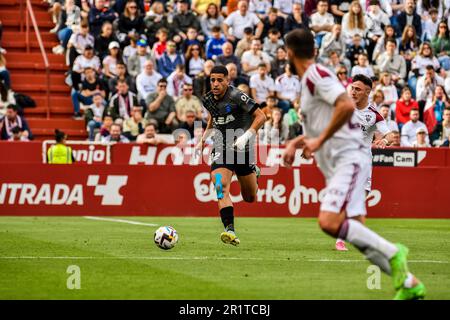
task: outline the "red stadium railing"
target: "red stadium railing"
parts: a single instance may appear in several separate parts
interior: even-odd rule
[[[38,43],[42,57],[46,73],[46,118],[49,119],[50,117],[50,69],[48,57],[46,52],[44,46],[37,23],[34,13],[32,5],[30,0],[22,0],[20,3],[20,17],[21,21],[20,26],[20,30],[22,33],[25,31],[26,45],[26,52],[30,54],[30,20],[35,32]],[[24,31],[24,19],[25,21],[25,29]],[[24,8],[25,6],[25,14],[23,13]]]

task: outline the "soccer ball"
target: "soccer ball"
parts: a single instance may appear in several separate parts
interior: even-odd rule
[[[178,236],[177,232],[173,227],[169,226],[162,226],[155,231],[154,236],[154,241],[156,245],[160,248],[164,250],[168,250],[174,247],[178,241]]]

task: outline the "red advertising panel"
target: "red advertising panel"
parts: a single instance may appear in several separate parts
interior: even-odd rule
[[[3,164],[0,173],[0,215],[126,215],[217,216],[216,196],[209,174],[209,168],[204,165],[187,167],[183,166],[75,165],[70,166],[37,164]],[[447,187],[450,180],[450,168],[394,168],[376,167],[373,173],[373,190],[368,201],[369,217],[424,218],[450,218],[450,207],[448,203]],[[292,169],[280,168],[278,174],[260,177],[259,190],[256,203],[249,204],[242,201],[237,182],[232,184],[232,199],[236,206],[237,216],[310,217],[317,215],[320,200],[323,195],[324,182],[322,176],[315,166],[303,166]]]

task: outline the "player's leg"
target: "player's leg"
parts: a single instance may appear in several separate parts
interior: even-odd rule
[[[244,201],[247,202],[251,203],[256,201],[257,192],[258,188],[256,172],[252,171],[250,173],[246,172],[241,172],[237,171],[236,174],[237,175],[240,186],[242,196]]]
[[[234,227],[234,211],[233,204],[231,200],[229,191],[232,177],[234,172],[228,168],[224,167],[213,168],[211,173],[211,177],[217,193],[219,211],[223,225],[224,225],[224,231],[221,235],[221,240],[226,243],[229,243],[235,245],[239,245],[239,239],[236,237]]]
[[[361,218],[353,219],[353,218],[366,215],[364,183],[368,175],[367,168],[361,167],[357,164],[349,164],[340,166],[333,177],[329,181],[319,216],[319,224],[323,231],[336,238],[338,237],[349,242],[365,255],[367,259],[377,266],[382,270],[393,278],[394,286],[400,297],[415,298],[423,298],[425,291],[423,284],[408,271],[407,262],[407,248],[400,244],[393,244],[380,236],[368,228],[361,222]]]

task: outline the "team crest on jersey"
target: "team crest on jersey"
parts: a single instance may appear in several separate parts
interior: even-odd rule
[[[365,116],[367,124],[368,123],[370,122],[372,118],[371,115],[367,114]]]
[[[230,113],[232,110],[232,106],[229,104],[228,103],[225,107],[225,109],[226,113]]]

